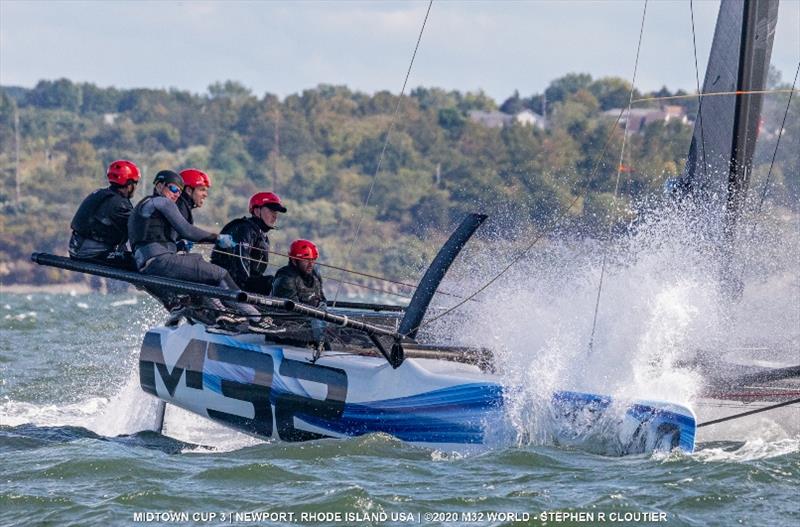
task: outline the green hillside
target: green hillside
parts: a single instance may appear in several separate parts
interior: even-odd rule
[[[625,80],[572,74],[553,81],[545,93],[521,98],[517,93],[499,105],[485,95],[419,87],[403,98],[385,91],[367,95],[341,86],[322,85],[282,99],[268,93],[260,98],[236,82],[215,83],[203,95],[174,90],[100,88],[67,80],[42,81],[34,88],[0,87],[0,279],[5,283],[37,283],[75,279],[55,270],[31,265],[26,261],[33,250],[65,254],[71,216],[84,196],[104,184],[104,167],[115,158],[131,159],[144,171],[145,183],[137,191],[136,201],[151,191],[149,181],[159,169],[201,168],[213,177],[211,196],[195,221],[208,228],[218,228],[233,217],[245,215],[248,196],[259,190],[279,192],[289,209],[272,238],[275,250],[284,251],[295,237],[311,238],[321,246],[323,262],[343,266],[362,211],[365,219],[349,267],[401,279],[413,279],[450,229],[469,211],[483,211],[498,218],[487,231],[497,236],[513,225],[548,230],[555,219],[597,230],[610,222],[628,222],[647,197],[659,196],[665,180],[680,173],[692,128],[679,119],[652,122],[628,137],[621,186],[622,201],[616,209],[612,198],[623,135],[619,127],[611,137],[604,156],[598,157],[616,120],[602,112],[627,106],[629,86]],[[514,123],[496,129],[474,121],[469,112],[501,110],[510,115],[528,108],[541,114],[546,94],[546,129]],[[788,147],[779,149],[771,197],[790,203],[797,200],[797,178],[783,178],[783,167],[797,165]],[[778,129],[786,103],[786,94],[768,97],[765,112],[768,128]],[[396,108],[397,114],[367,208],[363,208]],[[673,100],[691,121],[696,110],[695,98]],[[787,125],[798,138],[797,104]],[[764,165],[771,157],[775,137],[766,137]],[[634,93],[634,97],[674,95],[664,88],[655,95]],[[634,106],[659,108],[658,100]]]

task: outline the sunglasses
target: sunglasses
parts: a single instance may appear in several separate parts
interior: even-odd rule
[[[177,193],[181,192],[181,188],[176,185],[172,184],[168,184],[167,187],[168,190],[173,193]]]

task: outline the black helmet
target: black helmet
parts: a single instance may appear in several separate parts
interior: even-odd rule
[[[158,183],[170,184],[174,184],[178,186],[182,189],[184,186],[184,182],[182,177],[177,173],[173,171],[169,170],[160,170],[156,175],[153,182],[154,185]]]

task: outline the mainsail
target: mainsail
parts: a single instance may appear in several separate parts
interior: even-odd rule
[[[678,187],[705,207],[711,207],[711,212],[723,212],[719,226],[723,228],[725,242],[730,240],[747,191],[754,150],[758,135],[763,98],[761,91],[765,91],[778,12],[778,0],[722,0],[702,91],[701,101],[685,169]]]

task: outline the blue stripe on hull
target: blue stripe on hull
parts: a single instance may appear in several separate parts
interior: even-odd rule
[[[364,403],[346,403],[343,415],[335,421],[320,419],[313,415],[299,414],[302,419],[312,425],[338,434],[355,435],[377,432],[388,433],[408,442],[433,443],[480,444],[484,442],[484,431],[488,420],[502,417],[503,391],[499,385],[475,383],[455,386],[407,397]]]

